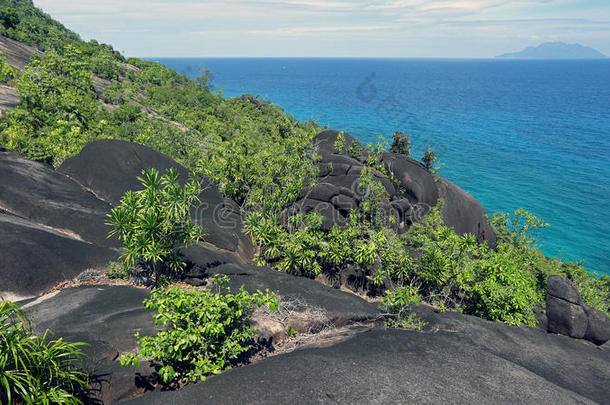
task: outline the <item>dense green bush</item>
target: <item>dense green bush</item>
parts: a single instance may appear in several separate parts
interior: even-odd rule
[[[145,308],[157,311],[153,318],[156,325],[162,326],[164,330],[151,337],[141,337],[137,335],[140,348],[138,352],[122,356],[121,363],[140,366],[140,358],[150,359],[159,366],[158,372],[164,383],[178,382],[192,382],[205,379],[209,374],[217,374],[235,364],[239,356],[251,348],[252,340],[256,331],[250,324],[249,319],[254,306],[268,305],[271,310],[277,310],[278,302],[274,295],[267,291],[250,294],[242,288],[236,293],[231,293],[229,288],[225,286],[228,281],[228,276],[213,278],[213,283],[218,287],[216,292],[209,290],[185,289],[176,286],[163,290],[153,290],[149,299],[145,300]]]
[[[411,152],[410,135],[405,133],[401,131],[396,131],[393,136],[393,140],[389,151],[395,153],[404,154],[402,155],[409,156]]]
[[[0,403],[5,404],[83,404],[82,399],[88,392],[88,374],[82,371],[86,358],[81,349],[83,344],[66,342],[61,339],[54,339],[51,332],[47,330],[42,336],[35,335],[29,322],[19,308],[13,303],[0,299]]]
[[[3,82],[7,82],[16,77],[17,73],[15,69],[7,63],[4,55],[0,50],[0,83]]]
[[[432,172],[436,172],[441,167],[435,166],[435,165],[438,160],[436,153],[432,150],[431,145],[428,145],[427,149],[424,153],[422,157],[422,161],[427,170],[431,171]]]
[[[123,244],[123,269],[131,269],[137,264],[143,264],[153,271],[157,285],[165,277],[175,276],[183,269],[185,264],[176,248],[180,244],[187,245],[199,241],[202,237],[202,229],[194,224],[190,216],[190,207],[193,202],[199,201],[197,196],[201,190],[200,185],[195,175],[191,175],[191,179],[183,187],[179,184],[177,171],[170,167],[163,176],[155,169],[144,170],[140,179],[143,189],[135,192],[129,191],[122,197],[120,205],[112,209],[108,217],[108,223],[112,228],[108,236],[116,235]]]

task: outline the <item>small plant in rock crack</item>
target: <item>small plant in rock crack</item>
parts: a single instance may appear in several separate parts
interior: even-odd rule
[[[158,366],[158,373],[164,384],[203,381],[209,374],[216,374],[235,365],[239,356],[250,349],[256,330],[250,326],[250,319],[254,306],[268,306],[270,310],[277,311],[278,301],[273,293],[257,291],[254,295],[246,292],[242,286],[237,293],[232,293],[227,284],[229,280],[227,276],[216,276],[211,280],[217,291],[208,290],[186,289],[175,286],[164,289],[155,289],[144,303],[146,308],[158,311],[153,317],[155,324],[165,329],[154,336],[141,337],[136,334],[140,348],[136,353],[125,354],[121,358],[121,364],[139,366],[140,358],[151,359],[153,363]]]
[[[341,131],[337,136],[335,141],[334,143],[334,147],[337,153],[343,153],[345,147],[346,141],[345,136],[343,131]]]
[[[290,337],[295,337],[297,334],[298,333],[296,329],[290,324],[289,324],[287,328],[287,335]]]
[[[199,201],[197,196],[202,189],[194,173],[184,187],[179,184],[177,171],[170,167],[163,176],[155,168],[142,171],[142,177],[138,178],[143,186],[142,190],[134,192],[128,191],[123,197],[119,205],[110,211],[107,224],[113,227],[108,236],[116,235],[123,244],[123,265],[127,272],[138,264],[143,264],[153,272],[157,286],[165,278],[177,275],[185,266],[177,249],[178,244],[186,245],[198,242],[202,238],[203,230],[192,222],[189,209],[191,204]]]

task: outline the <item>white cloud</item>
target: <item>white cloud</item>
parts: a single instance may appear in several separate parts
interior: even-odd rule
[[[132,55],[215,56],[263,55],[268,56],[298,55],[293,52],[308,52],[300,56],[326,56],[333,55],[352,56],[492,56],[507,48],[519,48],[525,43],[530,44],[538,38],[552,38],[568,42],[581,42],[610,55],[610,3],[596,0],[213,0],[70,0],[34,0],[37,5],[87,39],[96,38]]]
[[[254,35],[284,35],[284,36],[305,34],[320,33],[345,32],[351,32],[374,31],[384,30],[396,28],[395,26],[383,25],[375,26],[322,26],[281,28],[266,30],[249,30],[248,33]]]

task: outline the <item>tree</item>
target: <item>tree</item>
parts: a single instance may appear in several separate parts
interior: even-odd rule
[[[423,162],[427,170],[432,171],[434,171],[438,169],[438,168],[433,165],[437,162],[437,157],[435,152],[432,150],[430,145],[428,145],[427,150],[424,154],[422,158],[422,162]]]
[[[116,235],[123,244],[123,266],[126,271],[131,271],[136,264],[142,264],[152,271],[155,277],[155,283],[158,284],[162,277],[178,274],[185,266],[177,249],[177,245],[182,244],[186,245],[197,242],[202,238],[203,230],[194,224],[190,217],[189,207],[194,201],[199,202],[198,195],[202,189],[194,174],[183,187],[179,185],[177,171],[173,168],[168,169],[162,177],[155,168],[142,171],[143,177],[138,177],[144,189],[136,192],[128,191],[122,198],[119,206],[110,211],[107,224],[113,227],[108,236]]]
[[[390,152],[402,154],[409,157],[411,151],[410,134],[406,134],[401,131],[395,131],[393,137],[393,141],[390,148]]]

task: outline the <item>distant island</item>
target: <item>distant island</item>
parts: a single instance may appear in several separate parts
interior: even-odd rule
[[[519,52],[503,54],[495,57],[497,58],[514,59],[605,59],[607,56],[592,48],[575,43],[576,44],[568,44],[561,42],[546,42],[534,47],[528,47]]]

